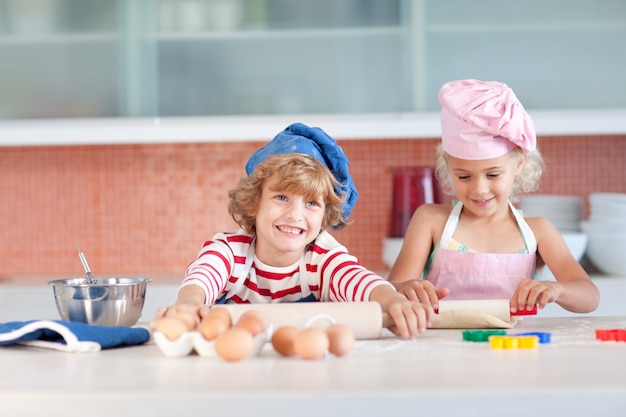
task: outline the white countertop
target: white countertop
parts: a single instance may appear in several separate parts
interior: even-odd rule
[[[550,331],[554,342],[531,351],[493,351],[485,344],[463,342],[461,330],[430,330],[416,341],[399,340],[386,333],[383,339],[358,342],[347,357],[310,361],[279,357],[267,344],[260,357],[237,363],[225,363],[221,359],[194,355],[181,358],[167,358],[154,344],[116,349],[88,354],[74,354],[21,346],[0,347],[0,402],[2,415],[39,416],[178,416],[186,414],[299,416],[387,416],[418,412],[439,417],[450,415],[512,416],[533,413],[552,413],[556,416],[614,416],[616,411],[626,407],[626,343],[596,342],[593,331],[597,328],[626,328],[626,278],[592,276],[602,295],[598,311],[588,315],[572,315],[554,304],[540,311],[536,318],[526,318],[518,330]],[[26,280],[22,285],[6,282],[0,285],[0,322],[58,318],[51,288],[42,280]],[[178,284],[149,284],[141,322],[150,321],[156,308],[173,302]]]
[[[266,416],[398,416],[402,415],[451,416],[525,416],[537,414],[559,416],[616,416],[626,407],[626,343],[596,341],[593,331],[598,328],[626,328],[626,317],[526,318],[517,331],[551,331],[552,342],[533,350],[492,350],[487,343],[463,342],[461,330],[431,330],[414,341],[399,340],[387,333],[382,339],[357,341],[353,350],[345,357],[330,357],[314,361],[279,357],[268,343],[258,357],[235,363],[225,362],[218,358],[193,355],[177,358],[165,357],[155,344],[78,354],[21,346],[0,347],[0,401],[3,415],[38,416],[179,416],[183,415]]]

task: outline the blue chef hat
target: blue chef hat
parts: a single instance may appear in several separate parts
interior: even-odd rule
[[[245,168],[247,175],[251,174],[259,163],[274,155],[286,153],[303,153],[314,157],[326,166],[341,185],[335,190],[336,194],[346,192],[346,199],[343,207],[344,217],[348,218],[358,198],[358,193],[349,171],[349,161],[341,148],[334,139],[318,127],[309,127],[301,123],[294,123],[278,134],[266,145],[255,152],[248,161]]]

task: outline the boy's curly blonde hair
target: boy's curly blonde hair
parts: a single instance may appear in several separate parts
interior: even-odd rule
[[[241,179],[236,187],[229,191],[229,213],[236,223],[248,233],[252,235],[256,233],[256,217],[253,213],[257,213],[263,186],[270,179],[273,183],[272,191],[281,191],[303,195],[307,199],[316,200],[321,197],[326,206],[322,226],[322,231],[329,228],[342,229],[349,223],[343,214],[343,204],[345,200],[345,193],[339,194],[335,192],[336,187],[340,185],[327,167],[309,155],[297,153],[284,153],[269,157],[257,166],[251,174]]]
[[[525,157],[525,161],[520,174],[515,177],[512,192],[510,198],[511,202],[518,202],[522,194],[532,192],[538,189],[539,185],[539,181],[545,169],[543,158],[538,148],[528,152],[524,152],[521,148],[517,147],[508,152],[508,156],[516,160]],[[437,157],[437,162],[435,170],[435,174],[441,190],[444,194],[453,196],[455,195],[452,177],[447,165],[447,154],[440,143],[436,149]]]

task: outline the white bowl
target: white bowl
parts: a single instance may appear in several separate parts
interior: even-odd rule
[[[391,268],[395,262],[400,251],[403,243],[404,238],[385,238],[383,244],[383,261],[387,267]]]
[[[585,253],[588,245],[588,241],[589,237],[586,233],[562,233],[562,237],[563,237],[573,257],[578,261],[580,261]]]
[[[590,211],[590,220],[603,222],[606,221],[617,221],[626,222],[626,194],[612,193],[593,193],[589,195]]]
[[[519,203],[519,207],[525,216],[532,217],[544,217],[551,221],[561,232],[576,232],[580,230],[579,224],[582,219],[583,198],[578,196],[566,195],[540,195],[531,195],[523,196]]]
[[[624,205],[626,205],[626,193],[620,193],[600,192],[596,192],[589,195],[589,200],[591,204],[601,203],[608,202],[612,202]]]
[[[585,233],[560,233],[565,241],[569,250],[572,255],[577,261],[581,260],[586,251],[588,244],[589,236]],[[555,280],[555,277],[547,266],[545,266],[541,275],[541,279],[551,280]]]
[[[597,267],[607,275],[612,276],[626,277],[626,255],[625,251],[626,245],[626,234],[597,233],[589,234],[589,241],[586,253],[590,261]]]
[[[590,216],[600,219],[626,219],[626,204],[620,204],[612,202],[605,202],[601,204],[590,204]]]
[[[584,221],[580,223],[581,230],[589,235],[594,235],[598,234],[605,235],[607,234],[615,236],[626,236],[626,219],[622,221],[612,220],[607,219],[605,220],[596,220],[592,220]]]

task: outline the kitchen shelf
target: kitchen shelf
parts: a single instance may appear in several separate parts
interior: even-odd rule
[[[0,147],[17,146],[100,145],[220,142],[266,141],[291,123],[298,122],[321,127],[338,140],[401,139],[427,139],[440,137],[439,112],[412,113],[341,115],[324,114],[310,115],[242,116],[191,118],[125,118],[60,120],[0,121]],[[543,111],[530,111],[539,136],[614,135],[626,135],[626,109]]]
[[[584,32],[607,31],[626,31],[626,20],[617,20],[609,22],[604,21],[594,22],[579,22],[567,23],[553,22],[531,23],[517,23],[513,24],[509,23],[493,24],[438,24],[428,25],[424,28],[426,33],[495,33],[516,32],[529,33],[544,32],[548,33],[565,32]]]
[[[69,45],[78,43],[103,42],[115,42],[119,41],[119,34],[112,32],[94,32],[90,33],[83,33],[79,34],[71,33],[56,33],[48,35],[43,35],[5,36],[0,36],[0,45],[9,46],[40,45],[43,46],[51,44],[67,44]]]
[[[259,29],[249,30],[237,30],[202,32],[160,32],[155,35],[155,39],[159,41],[181,40],[188,41],[211,41],[246,40],[252,42],[277,39],[285,39],[289,40],[298,39],[335,39],[357,37],[380,36],[401,36],[406,30],[399,27],[388,26],[390,27],[372,27],[350,28],[320,29],[283,29],[263,30]]]
[[[246,40],[252,42],[263,41],[269,39],[316,39],[364,37],[373,36],[400,36],[407,30],[396,26],[374,27],[337,28],[325,29],[269,29],[233,30],[192,32],[176,31],[161,31],[148,35],[146,39],[153,41],[207,41]],[[11,36],[5,35],[0,35],[0,45],[10,45],[39,44],[43,45],[59,43],[64,44],[98,42],[120,42],[120,33],[112,32],[91,32],[71,33],[56,32],[48,34]]]

